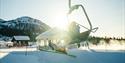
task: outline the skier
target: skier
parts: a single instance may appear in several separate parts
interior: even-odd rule
[[[55,44],[50,41],[52,40],[49,40],[49,46],[51,49],[56,51],[59,52],[66,54],[67,54],[66,49],[64,47],[60,47]]]
[[[69,34],[71,38],[72,43],[77,43],[79,49],[80,45],[80,29],[79,25],[75,22],[72,22],[69,27]]]

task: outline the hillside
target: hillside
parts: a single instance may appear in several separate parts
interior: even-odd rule
[[[22,16],[24,17],[20,17],[16,19],[6,21],[2,19],[0,19],[0,34],[4,36],[10,36],[11,37],[15,35],[26,35],[31,36],[29,37],[33,39],[31,40],[35,40],[35,37],[41,33],[49,29],[50,27],[46,24],[41,21],[27,16]]]

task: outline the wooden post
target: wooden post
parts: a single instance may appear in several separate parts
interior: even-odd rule
[[[26,43],[26,47],[25,56],[26,56],[28,52],[27,53],[27,48],[28,44]],[[24,41],[26,42],[28,41]]]

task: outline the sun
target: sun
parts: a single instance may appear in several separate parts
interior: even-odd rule
[[[53,22],[54,25],[53,26],[58,28],[61,29],[66,30],[68,28],[67,24],[68,26],[68,22],[67,17],[65,13],[59,13],[55,15]]]

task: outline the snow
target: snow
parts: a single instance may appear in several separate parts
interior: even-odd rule
[[[14,36],[15,40],[30,40],[29,36]]]
[[[69,33],[63,30],[61,30],[57,28],[51,28],[53,29],[49,29],[49,30],[42,33],[36,37],[36,40],[45,39],[43,40],[50,39],[58,39],[56,38],[60,39],[70,37],[66,34]]]
[[[4,49],[0,49],[0,62],[3,63],[125,63],[125,59],[124,61],[125,55],[125,51],[108,51],[92,49],[87,49],[86,47],[82,47],[78,49],[77,48],[68,50],[68,53],[74,55],[78,56],[75,58],[62,54],[47,52],[41,51],[37,51],[36,48],[28,48],[27,50],[28,52],[26,56],[25,54],[26,48],[24,47],[22,48],[16,48]]]

